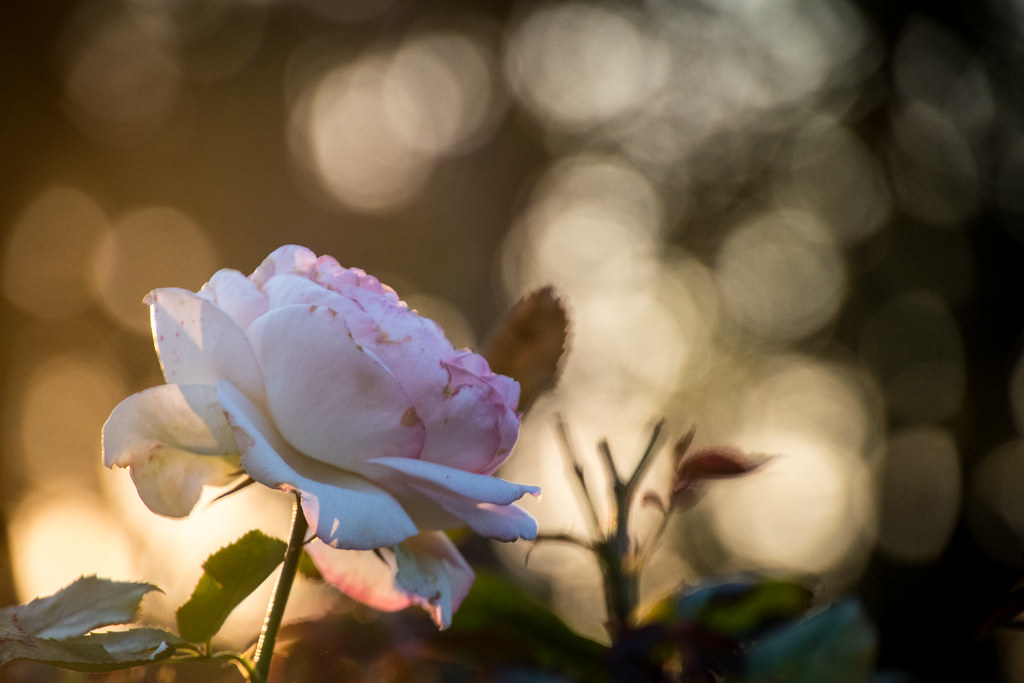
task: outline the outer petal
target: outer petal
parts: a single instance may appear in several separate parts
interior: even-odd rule
[[[403,609],[413,603],[412,597],[396,585],[397,563],[393,553],[383,551],[379,554],[368,550],[342,550],[325,545],[317,538],[304,546],[325,581],[362,603],[381,611],[395,611]]]
[[[493,476],[481,475],[460,470],[431,462],[411,459],[382,457],[372,459],[358,465],[358,472],[369,474],[372,479],[396,479],[419,488],[430,487],[477,502],[483,502],[506,505],[518,500],[527,494],[539,495],[541,491],[540,487],[513,483]]]
[[[218,379],[227,379],[258,401],[262,394],[262,379],[258,363],[243,330],[224,310],[194,293],[183,289],[169,288],[151,291],[145,302],[150,305],[154,339],[165,378],[169,384],[199,384],[214,385]]]
[[[223,269],[216,272],[197,294],[201,297],[210,301],[223,310],[244,330],[258,317],[268,310],[267,297],[251,280],[236,270]]]
[[[102,446],[105,466],[129,467],[141,499],[153,512],[172,517],[186,517],[197,504],[204,485],[224,486],[240,473],[234,435],[217,400],[215,387],[202,385],[161,385],[130,396],[115,407],[102,430]]]
[[[415,534],[418,530],[400,504],[389,493],[364,479],[303,455],[285,441],[262,412],[237,389],[227,382],[221,381],[218,385],[218,398],[234,431],[241,455],[241,464],[253,479],[269,487],[299,492],[304,514],[316,536],[332,547],[350,549],[372,549],[396,544]]]
[[[472,569],[451,541],[442,532],[423,532],[391,548],[381,550],[379,554],[367,551],[336,550],[316,541],[307,545],[307,551],[325,580],[360,602],[383,611],[396,611],[413,604],[421,604],[441,629],[451,625],[452,616],[468,593],[475,577]]]
[[[436,505],[446,513],[482,535],[504,541],[513,541],[519,538],[535,538],[537,531],[536,521],[522,509],[510,504],[526,494],[540,495],[540,487],[516,484],[494,477],[465,472],[428,462],[404,459],[381,458],[358,464],[358,470],[395,493],[424,528],[433,525],[448,527],[452,524],[434,509]]]
[[[528,513],[516,505],[503,506],[486,503],[479,503],[433,491],[425,490],[425,494],[433,499],[452,515],[461,519],[477,534],[500,541],[511,542],[520,539],[532,540],[536,538],[538,531],[537,521]]]
[[[450,626],[453,615],[471,588],[475,575],[472,569],[447,536],[440,532],[424,532],[394,547],[398,568],[396,579],[399,586],[410,594],[414,601],[422,605],[428,612],[438,627],[443,629]]]
[[[268,406],[278,431],[299,451],[322,462],[342,466],[371,457],[417,457],[425,440],[425,430],[410,400],[393,374],[369,350],[353,341],[342,316],[326,307],[294,305],[273,310],[252,324],[249,334],[263,369]]]

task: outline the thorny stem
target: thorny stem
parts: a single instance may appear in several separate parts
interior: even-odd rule
[[[266,683],[268,677],[276,639],[300,559],[308,524],[302,511],[299,498],[296,493],[293,506],[290,538],[288,543],[282,568],[269,604],[267,613],[256,648],[251,675],[251,683]]]

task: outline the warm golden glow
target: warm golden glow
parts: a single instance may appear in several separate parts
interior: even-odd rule
[[[107,219],[102,209],[86,194],[72,187],[57,185],[41,190],[17,217],[7,238],[2,257],[2,292],[8,299],[30,315],[43,318],[62,318],[83,312],[94,303],[87,282],[94,255],[108,228]]]

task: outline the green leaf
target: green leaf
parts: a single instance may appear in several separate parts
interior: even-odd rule
[[[86,672],[99,672],[119,670],[156,662],[171,656],[175,651],[175,646],[183,643],[180,638],[163,630],[151,628],[135,628],[124,631],[113,631],[70,637],[62,639],[24,638],[0,643],[0,665],[14,659],[26,659],[61,668]]]
[[[266,579],[283,560],[287,545],[284,541],[269,536],[257,530],[253,530],[209,556],[203,565],[204,571],[190,599],[177,610],[177,621],[180,634],[185,640],[200,643],[208,642],[220,629],[231,612]]]
[[[837,683],[853,683],[868,680],[871,676],[876,653],[876,638],[874,630],[857,601],[849,599],[837,603],[804,619],[776,629],[751,645],[747,653],[747,674],[743,681],[785,680],[789,683],[815,683],[819,681],[829,681]]]
[[[304,549],[300,556],[297,569],[299,573],[308,579],[316,581],[322,581],[323,577],[314,563],[310,555]]]
[[[148,592],[159,589],[151,584],[113,581],[89,576],[81,578],[53,595],[36,599],[24,605],[8,607],[0,610],[0,665],[14,659],[26,659],[80,671],[103,671],[128,668],[170,656],[182,641],[172,634],[156,629],[143,628],[112,632],[88,633],[96,628],[130,622],[135,618],[142,598]]]

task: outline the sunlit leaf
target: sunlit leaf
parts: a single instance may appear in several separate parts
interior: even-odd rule
[[[148,592],[159,589],[152,584],[114,581],[86,575],[51,596],[36,599],[26,604],[0,609],[0,639],[15,638],[25,634],[41,638],[54,639],[82,635],[98,627],[131,622],[138,611],[141,599]]]
[[[203,565],[204,571],[190,599],[176,611],[180,635],[189,642],[208,642],[219,630],[231,612],[266,579],[283,560],[287,544],[283,541],[254,530],[209,556]]]
[[[16,659],[25,659],[66,669],[87,672],[98,672],[119,670],[152,663],[167,658],[175,652],[175,646],[182,643],[181,639],[166,631],[150,628],[136,628],[128,630],[96,633],[59,639],[29,638],[0,642],[0,664]]]
[[[568,326],[566,310],[550,286],[531,293],[519,301],[499,324],[482,353],[494,372],[510,376],[520,382],[521,392],[519,407],[524,413],[540,394],[553,386],[557,380],[561,360],[565,352]]]
[[[24,605],[8,607],[0,610],[0,664],[16,659],[26,659],[80,671],[102,671],[128,668],[170,656],[182,641],[172,634],[157,629],[143,628],[101,633],[89,633],[96,628],[131,622],[137,614],[142,597],[157,588],[151,584],[114,581],[91,576],[81,578],[53,595],[36,599]]]

